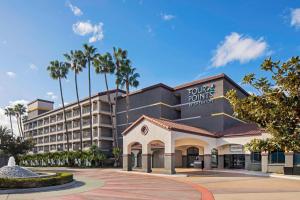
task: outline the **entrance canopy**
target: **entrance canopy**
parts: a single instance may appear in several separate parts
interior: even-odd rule
[[[175,153],[184,150],[179,156],[186,155],[186,150],[191,147],[199,148],[198,152],[201,152],[203,155],[210,154],[211,150],[216,144],[216,136],[212,133],[206,130],[181,124],[175,123],[169,120],[152,118],[145,115],[141,117],[123,132],[123,165],[127,170],[131,170],[132,164],[129,162],[133,161],[130,157],[133,151],[137,149],[137,145],[141,149],[142,159],[142,167],[144,171],[151,172],[152,166],[163,166],[152,162],[164,156],[164,169],[170,173],[174,173],[175,171],[176,160],[182,160],[181,157],[176,159]],[[164,155],[157,155],[157,149],[165,149],[159,152]]]

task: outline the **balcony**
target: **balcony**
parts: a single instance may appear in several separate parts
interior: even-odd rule
[[[80,126],[80,121],[74,121],[73,124],[73,128],[76,128]]]
[[[75,109],[77,110],[73,110],[73,117],[76,117],[80,115],[80,113],[79,109]]]
[[[90,112],[90,107],[83,107],[82,112],[84,114],[86,114]]]
[[[74,131],[73,136],[74,141],[76,139],[80,139],[80,132],[75,132]]]
[[[50,138],[50,142],[56,142],[56,136],[51,136]]]
[[[55,123],[56,121],[56,117],[51,117],[50,119],[50,123]]]
[[[58,136],[57,134],[57,141],[60,142],[58,141],[63,141],[63,134],[59,134]]]
[[[56,150],[56,145],[50,145],[50,149],[51,151],[54,150],[52,151]]]
[[[57,151],[63,151],[63,144],[58,144],[57,147]]]
[[[58,125],[57,127],[57,131],[62,131],[63,129],[63,125]]]
[[[57,116],[57,121],[59,121],[63,120],[63,116],[64,115],[60,114],[58,115]]]
[[[67,120],[68,119],[72,117],[72,112],[67,112],[66,115]]]
[[[56,132],[56,127],[51,127],[50,130],[51,133]]]
[[[44,133],[47,134],[49,133],[49,128],[45,129],[44,128]]]
[[[84,133],[83,131],[83,138],[90,138],[90,132],[85,131]]]
[[[83,126],[87,126],[90,125],[90,120],[88,119],[83,119]]]
[[[45,137],[44,139],[44,143],[49,143],[49,137]]]

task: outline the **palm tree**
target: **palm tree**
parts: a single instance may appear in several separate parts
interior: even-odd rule
[[[56,61],[51,61],[49,66],[47,68],[50,74],[50,77],[55,80],[58,80],[59,82],[60,91],[62,104],[63,109],[64,121],[66,133],[67,143],[67,149],[69,152],[69,139],[67,122],[65,108],[62,88],[61,79],[65,79],[68,73],[69,68],[67,64],[66,66],[66,63],[55,60]]]
[[[126,114],[127,126],[128,128],[129,120],[129,91],[130,87],[135,87],[135,88],[139,86],[139,81],[137,80],[140,76],[139,74],[135,72],[137,68],[133,68],[129,59],[126,59],[125,61],[121,63],[121,68],[120,66],[119,73],[117,78],[117,82],[123,89],[125,86],[126,90]]]
[[[78,85],[77,80],[77,75],[82,71],[86,64],[85,63],[84,55],[82,51],[78,50],[80,51],[70,51],[70,54],[64,54],[64,55],[66,59],[69,63],[71,70],[75,71],[74,72],[75,80],[75,85],[77,100],[77,104],[79,109],[80,119],[80,146],[81,152],[83,148],[82,135],[83,137],[82,128],[82,112],[79,97]]]
[[[12,107],[8,107],[6,108],[5,109],[5,114],[8,118],[9,117],[11,129],[12,134],[13,136],[13,131],[12,120],[12,116],[16,115],[15,114],[14,109]]]
[[[83,45],[84,49],[84,52],[83,50],[84,55],[84,59],[88,66],[88,72],[89,90],[89,105],[90,105],[89,109],[90,113],[89,119],[90,127],[90,139],[91,147],[93,144],[92,127],[92,110],[91,93],[91,73],[90,68],[93,61],[96,55],[96,53],[97,49],[95,47],[85,44]]]
[[[117,144],[116,139],[117,141],[116,131],[114,127],[113,118],[113,110],[111,98],[109,90],[108,82],[107,78],[107,74],[113,74],[115,70],[115,66],[110,53],[107,53],[103,55],[99,55],[94,59],[94,63],[95,71],[97,74],[103,74],[104,76],[105,83],[106,89],[107,98],[109,103],[110,109],[110,113],[111,121],[113,125],[112,128],[112,132],[114,144],[114,146],[115,148]]]
[[[120,48],[116,49],[118,48],[113,47],[113,53],[115,64],[116,71],[115,69],[116,80],[115,82],[116,84],[115,101],[115,105],[117,105],[117,100],[119,89],[119,84],[117,80],[119,76],[120,67],[122,62],[124,62],[125,59],[126,61],[127,55],[127,51]],[[116,146],[117,148],[118,146],[118,135],[116,130]],[[115,131],[116,129],[117,119],[116,117],[115,119],[115,123],[113,124]]]
[[[22,104],[16,104],[14,107],[14,111],[16,116],[19,130],[21,138],[22,137],[24,136],[23,130],[22,115],[26,113],[26,107]]]

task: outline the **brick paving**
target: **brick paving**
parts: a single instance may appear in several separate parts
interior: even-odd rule
[[[291,180],[279,178],[266,177],[262,177],[244,174],[232,173],[227,173],[215,171],[197,171],[183,170],[179,173],[188,173],[191,177],[181,178],[181,179],[198,184],[206,188],[213,193],[215,199],[218,200],[280,200],[284,199],[293,200],[300,200],[300,180]]]
[[[74,191],[74,193],[69,194],[65,191],[59,191],[47,192],[45,196],[44,192],[38,193],[27,194],[23,196],[17,195],[0,195],[0,199],[14,200],[21,199],[39,199],[43,198],[43,200],[113,200],[117,199],[124,200],[134,199],[153,200],[183,200],[187,199],[191,200],[196,199],[201,199],[201,194],[197,188],[191,186],[190,184],[167,178],[160,177],[126,173],[121,173],[113,170],[93,169],[80,169],[78,170],[73,170],[73,172],[78,179],[94,180],[94,181],[98,180],[103,182],[104,184],[96,188],[86,188],[85,191]]]

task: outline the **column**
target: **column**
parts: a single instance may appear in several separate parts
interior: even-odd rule
[[[218,155],[218,169],[224,169],[224,155]]]
[[[150,173],[152,171],[151,168],[151,154],[142,154],[142,170],[145,172]]]
[[[131,155],[132,154],[123,154],[123,170],[126,171],[132,171]]]
[[[187,168],[188,167],[187,160],[187,150],[183,150],[185,151],[182,151],[182,166],[183,168]]]
[[[175,154],[173,153],[165,153],[164,156],[164,166],[166,173],[170,174],[174,174],[176,173],[175,170]]]
[[[136,168],[138,164],[138,156],[139,150],[132,150],[132,152],[134,155],[134,164],[133,168]]]
[[[285,152],[285,163],[284,170],[284,174],[289,175],[293,175],[294,159],[294,152]]]
[[[247,170],[251,170],[251,154],[247,153],[245,155],[245,169]]]
[[[211,169],[211,154],[205,154],[204,157],[204,169]]]
[[[268,152],[262,152],[261,155],[261,171],[265,173],[269,172],[268,171]]]

